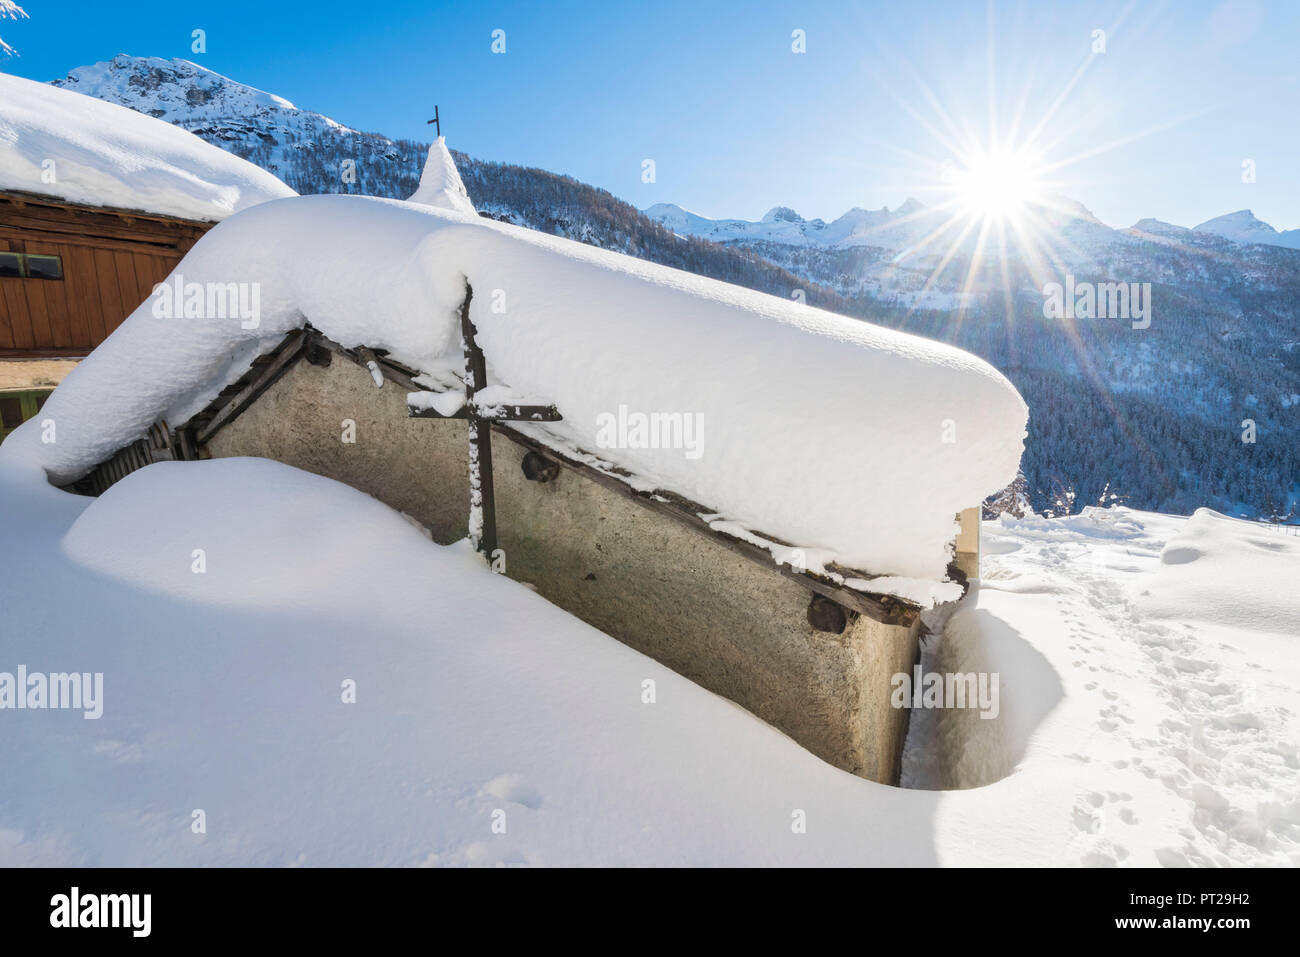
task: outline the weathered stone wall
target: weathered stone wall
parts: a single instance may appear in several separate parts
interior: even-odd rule
[[[366,370],[336,354],[327,367],[298,361],[248,409],[212,437],[206,448],[214,457],[262,456],[333,478],[372,495],[423,523],[441,545],[457,541],[467,534],[468,500],[467,426],[463,420],[427,420],[407,418],[406,390],[390,380],[378,390]],[[355,422],[355,443],[344,443],[344,420]]]
[[[728,546],[566,468],[549,482],[527,481],[520,466],[527,448],[497,433],[493,443],[499,541],[510,577],[529,583],[552,602],[764,719],[830,763],[876,781],[896,782],[908,713],[889,706],[892,674],[909,671],[917,655],[919,624],[898,627],[853,614],[842,635],[813,630],[806,617],[811,593],[798,583],[731,550]],[[263,455],[339,480],[373,495],[427,525],[438,542],[449,543],[467,534],[467,430],[464,421],[407,418],[404,389],[390,381],[378,390],[365,370],[336,355],[328,368],[298,362],[249,409],[214,436],[206,449],[214,456]],[[341,442],[345,418],[356,422],[356,444]]]

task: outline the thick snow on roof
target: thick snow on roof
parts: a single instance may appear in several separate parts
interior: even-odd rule
[[[565,419],[555,430],[564,440],[710,509],[710,517],[805,549],[809,568],[836,562],[872,573],[937,582],[944,579],[958,511],[976,504],[1015,478],[1028,410],[1013,386],[991,366],[964,351],[774,297],[464,213],[405,202],[346,196],[311,196],[263,204],[221,223],[199,242],[176,269],[186,283],[258,283],[261,310],[258,328],[244,329],[238,320],[159,318],[148,301],[68,377],[43,410],[58,423],[58,441],[40,447],[41,461],[57,481],[77,476],[141,433],[161,414],[175,425],[194,409],[195,391],[209,397],[274,339],[307,322],[347,346],[381,347],[417,369],[443,367],[459,347],[459,312],[468,279],[474,290],[471,311],[494,383],[555,403]],[[695,430],[691,448],[643,448],[632,416],[656,413],[688,416]]]
[[[296,195],[293,190],[265,170],[205,142],[189,132],[137,112],[75,93],[10,75],[0,74],[0,188],[49,195],[75,203],[133,210],[210,222],[268,200]]]

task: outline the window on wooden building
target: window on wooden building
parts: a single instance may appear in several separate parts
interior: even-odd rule
[[[61,280],[63,276],[62,266],[60,257],[52,255],[25,254],[26,275],[30,278],[52,280]]]
[[[63,276],[61,257],[54,255],[17,253],[13,252],[0,252],[0,278],[29,278],[47,280],[61,280]]]

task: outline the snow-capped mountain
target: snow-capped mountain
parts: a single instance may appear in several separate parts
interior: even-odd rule
[[[868,210],[856,207],[829,223],[821,219],[806,220],[788,206],[776,206],[758,221],[738,219],[712,219],[686,210],[674,203],[660,203],[645,208],[645,214],[675,232],[723,243],[776,243],[827,248],[874,246],[896,252],[909,251],[948,222],[952,214],[935,210],[911,197],[895,209]],[[1126,230],[1112,230],[1095,217],[1082,203],[1055,194],[1030,208],[1038,226],[1076,233],[1071,239],[1084,239],[1090,248],[1125,243],[1127,238],[1176,240],[1182,242],[1198,242],[1197,233],[1218,236],[1239,244],[1264,244],[1300,250],[1300,229],[1280,231],[1255,217],[1249,209],[1224,215],[1189,228],[1146,217]],[[970,248],[978,240],[970,234],[962,245]],[[1062,251],[1067,259],[1080,250],[1067,248]]]
[[[168,121],[198,122],[236,115],[252,118],[264,118],[274,111],[300,111],[286,99],[231,80],[188,60],[120,55],[113,59],[72,70],[64,80],[52,81],[53,85],[116,102]],[[339,127],[337,123],[319,114],[311,114],[328,125]]]
[[[119,55],[111,60],[73,69],[64,79],[52,81],[53,85],[127,107],[181,127],[272,172],[300,193],[339,192],[409,196],[418,186],[419,169],[428,146],[351,129],[322,114],[300,109],[287,99],[238,82],[187,60]]]
[[[757,222],[735,219],[709,219],[670,203],[654,204],[642,212],[678,234],[694,236],[716,242],[773,242],[795,245],[840,248],[859,245],[870,245],[892,249],[903,248],[923,236],[928,222],[936,215],[915,199],[910,198],[895,211],[887,209],[869,210],[854,207],[830,223],[820,219],[806,220],[791,208],[784,206],[774,207]]]
[[[710,219],[671,203],[653,204],[642,212],[677,233],[724,243],[755,243],[766,242],[840,249],[857,246],[873,246],[898,252],[912,249],[949,223],[953,216],[949,211],[931,208],[913,197],[909,197],[893,211],[887,207],[871,210],[855,207],[829,223],[821,219],[806,220],[789,206],[777,206],[770,210],[758,222],[739,219]],[[1071,224],[1103,226],[1080,202],[1052,195],[1035,206],[1034,214],[1043,225],[1059,229]],[[970,234],[962,244],[972,248],[978,237]]]
[[[855,207],[829,223],[819,219],[808,220],[786,205],[773,208],[761,220],[711,219],[667,203],[650,206],[643,213],[678,235],[698,238],[751,252],[847,297],[864,297],[909,309],[950,309],[970,305],[1003,279],[1000,269],[988,271],[994,260],[980,252],[991,240],[948,207],[930,207],[911,196],[896,208],[867,209]],[[1036,230],[1053,238],[1050,260],[1085,271],[1118,248],[1136,246],[1140,239],[1105,226],[1080,202],[1054,195],[1044,197],[1032,209]],[[1012,270],[1024,289],[1035,289],[1041,284],[1020,261]],[[1023,259],[1013,244],[1007,256]],[[969,275],[973,263],[978,275]]]
[[[1176,242],[1188,242],[1195,240],[1194,231],[1188,228],[1169,223],[1153,218],[1144,218],[1129,228],[1128,232],[1135,237]]]
[[[761,220],[709,219],[664,202],[642,212],[606,192],[560,174],[453,154],[472,202],[485,215],[759,290],[953,343],[990,361],[1010,377],[1032,408],[1023,470],[1037,507],[1050,503],[1058,486],[1074,486],[1080,501],[1095,501],[1108,483],[1135,507],[1186,513],[1203,504],[1233,513],[1270,514],[1292,507],[1300,496],[1300,307],[1300,248],[1300,230],[1280,234],[1245,211],[1189,229],[1150,218],[1113,230],[1076,201],[1055,196],[1033,211],[1051,238],[1049,255],[1028,256],[1016,248],[975,258],[976,229],[947,257],[949,242],[917,245],[948,219],[947,212],[910,199],[893,209],[852,209],[833,221],[807,220],[785,205],[773,208]],[[184,60],[122,56],[74,71],[56,84],[168,120],[273,172],[300,193],[356,193],[405,199],[416,191],[428,145],[357,130]],[[1107,320],[1067,325],[1043,317],[1043,284],[1069,273],[1078,281],[1151,284],[1154,320],[1146,330]],[[1240,435],[1245,417],[1258,424],[1259,441],[1244,447]]]
[[[1245,209],[1214,218],[1194,227],[1195,231],[1214,234],[1242,244],[1264,244],[1296,249],[1300,249],[1300,229],[1281,231],[1255,217],[1251,210]]]

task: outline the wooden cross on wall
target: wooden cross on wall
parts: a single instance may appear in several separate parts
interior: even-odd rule
[[[428,121],[426,125],[435,125],[437,135],[441,136],[439,113],[437,104],[435,107],[435,117]]]
[[[497,537],[491,441],[491,425],[496,422],[519,421],[541,422],[562,420],[562,416],[553,405],[498,404],[480,407],[474,396],[487,385],[485,356],[476,340],[477,330],[469,316],[473,288],[466,282],[466,295],[461,307],[462,342],[465,358],[465,404],[456,412],[447,416],[432,408],[408,407],[408,416],[416,418],[452,418],[468,420],[470,497],[469,531],[472,547],[484,556],[490,567],[497,571]]]

